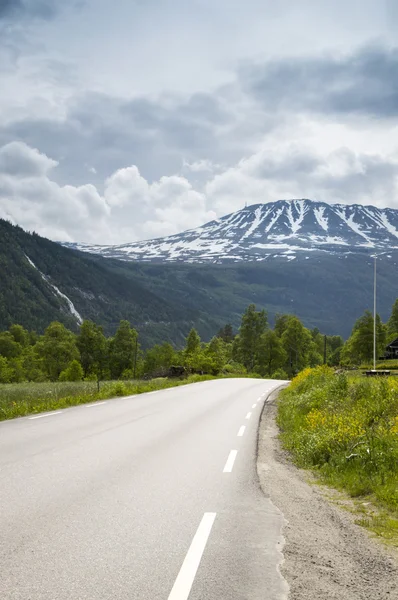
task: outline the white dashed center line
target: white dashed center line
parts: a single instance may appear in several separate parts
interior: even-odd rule
[[[255,409],[257,405],[258,404],[253,404],[252,407],[252,409]]]
[[[252,414],[251,412],[248,412],[245,418],[248,420],[249,420]]]
[[[170,594],[167,600],[187,600],[189,596],[198,568],[216,517],[216,513],[205,513],[195,535]]]
[[[223,472],[226,473],[231,473],[233,468],[234,464],[238,451],[236,450],[231,450],[224,468]]]
[[[47,417],[54,416],[60,414],[61,414],[62,411],[56,411],[54,412],[49,413],[33,416],[27,418],[31,420]]]
[[[245,426],[241,426],[239,430],[237,435],[239,436],[237,437],[242,437],[244,433],[245,429]]]

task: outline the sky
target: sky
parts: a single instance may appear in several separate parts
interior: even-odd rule
[[[271,202],[280,199],[305,198],[332,203],[365,204],[398,208],[398,2],[389,0],[216,0],[0,0],[0,216],[49,238],[61,241],[116,244],[173,234],[200,225],[251,204]]]

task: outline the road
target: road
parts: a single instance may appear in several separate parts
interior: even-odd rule
[[[279,573],[282,515],[262,493],[257,480],[256,467],[257,430],[263,404],[269,392],[282,382],[248,379],[231,379],[206,382],[130,397],[106,401],[0,423],[0,599],[5,600],[209,600],[277,600],[284,597],[285,584]]]

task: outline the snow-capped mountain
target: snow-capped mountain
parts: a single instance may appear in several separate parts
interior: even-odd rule
[[[290,260],[294,259],[298,252],[308,252],[321,251],[331,253],[341,253],[378,250],[386,251],[398,249],[398,210],[377,208],[373,206],[330,204],[303,199],[299,200],[282,200],[271,203],[252,205],[196,228],[172,236],[114,246],[96,246],[84,244],[64,244],[70,247],[108,257],[131,261],[170,262],[224,262],[263,261],[274,256],[283,256]]]

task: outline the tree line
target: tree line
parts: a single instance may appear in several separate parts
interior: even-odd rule
[[[353,364],[370,361],[373,353],[373,315],[367,311],[355,324],[351,336],[345,343],[341,336],[325,336],[316,328],[311,330],[305,327],[297,316],[284,314],[276,316],[274,327],[270,328],[266,310],[257,310],[255,304],[250,304],[242,316],[240,328],[236,333],[230,324],[226,324],[210,342],[204,344],[195,328],[189,332],[183,348],[177,349],[168,343],[157,344],[143,352],[137,330],[126,320],[121,321],[113,337],[106,337],[101,326],[89,320],[84,321],[76,334],[57,321],[51,323],[42,336],[15,323],[0,334],[0,383],[53,381],[112,380],[163,376],[186,373],[219,374],[237,374],[254,373],[264,377],[288,378],[308,366],[316,366],[325,362],[330,365]],[[388,341],[398,337],[398,299],[394,304],[389,322],[384,325],[377,316],[377,334],[378,354],[382,353]]]

